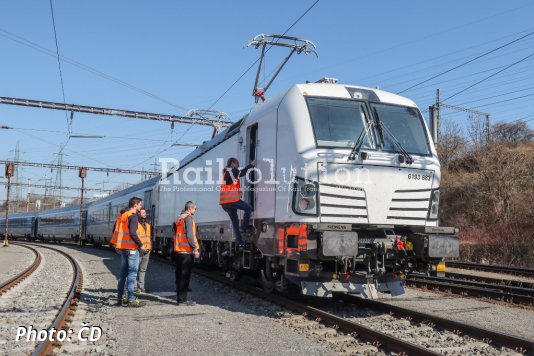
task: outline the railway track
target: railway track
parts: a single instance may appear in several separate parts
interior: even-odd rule
[[[370,341],[377,347],[382,347],[390,351],[415,355],[438,355],[438,353],[431,351],[426,348],[373,329],[328,312],[322,309],[316,308],[301,301],[290,299],[276,294],[268,293],[257,287],[247,284],[232,281],[225,277],[220,275],[218,270],[216,273],[197,268],[193,271],[197,274],[227,285],[244,292],[268,301],[303,315],[306,319],[310,318],[336,330],[341,331],[349,335],[353,338],[357,336]],[[340,343],[346,341],[346,338],[341,337]]]
[[[482,271],[498,273],[509,274],[528,277],[534,278],[534,269],[513,267],[498,265],[489,265],[481,264],[466,262],[452,262],[447,261],[446,264],[449,267],[465,269]]]
[[[354,296],[346,295],[337,296],[345,302],[355,304],[361,307],[365,307],[391,314],[400,317],[432,325],[438,328],[460,334],[467,335],[474,337],[486,343],[508,348],[520,353],[529,354],[534,354],[534,341],[490,330],[448,319],[434,315],[424,313],[375,300],[362,299]]]
[[[411,274],[406,277],[406,285],[421,288],[434,289],[464,295],[487,298],[517,304],[534,306],[534,289],[521,287],[509,286],[501,284],[488,283],[484,282],[451,278],[423,276]]]
[[[35,244],[40,248],[48,249],[60,254],[66,258],[71,264],[73,271],[70,288],[62,305],[51,324],[48,328],[49,334],[55,336],[39,342],[32,355],[37,356],[46,355],[54,353],[54,348],[60,347],[61,343],[57,341],[51,341],[50,339],[55,340],[56,333],[51,333],[54,329],[58,331],[63,329],[67,329],[68,324],[72,321],[72,317],[77,307],[80,293],[81,293],[83,280],[81,269],[76,261],[71,256],[64,252],[55,248],[41,244]],[[30,247],[32,244],[17,242],[12,242],[18,245],[26,247],[38,252],[34,249]]]
[[[0,284],[0,295],[4,294],[6,291],[15,286],[32,274],[39,266],[41,262],[41,256],[37,250],[29,246],[20,245],[32,251],[35,257],[34,262],[27,268],[19,274],[8,280]]]
[[[327,327],[316,332],[326,333],[331,332],[336,335],[339,330],[347,335],[337,337],[342,343],[348,338],[360,337],[371,342],[374,346],[383,348],[389,351],[412,355],[437,355],[439,352],[403,339],[399,337],[377,330],[328,311],[323,307],[318,307],[311,299],[303,297],[289,299],[283,296],[265,292],[257,286],[240,282],[232,281],[221,275],[219,271],[212,272],[202,268],[195,268],[194,273],[229,286],[246,293],[273,303],[300,314],[296,316],[298,323],[306,325],[314,321],[318,321]],[[534,354],[534,342],[529,340],[481,328],[451,320],[376,301],[366,300],[348,295],[340,295],[339,298],[348,304],[354,304],[393,315],[397,318],[407,320],[417,320],[427,325],[459,334],[468,335],[477,339],[482,343],[489,345],[495,345],[513,350],[519,353],[525,353]],[[172,262],[158,257],[159,261],[169,264]]]
[[[494,278],[481,276],[469,274],[446,272],[446,277],[456,280],[466,280],[482,282],[491,284],[508,286],[511,287],[527,288],[534,289],[534,281],[511,280],[509,279]]]

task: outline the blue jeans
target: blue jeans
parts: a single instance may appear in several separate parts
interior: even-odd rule
[[[223,210],[227,212],[230,217],[235,237],[238,244],[243,244],[243,242],[240,231],[239,226],[239,220],[237,210],[244,210],[244,216],[242,225],[244,230],[248,228],[252,209],[251,205],[246,202],[241,200],[231,203],[223,204],[222,206]]]
[[[128,297],[128,301],[134,301],[135,297],[134,294],[134,290],[136,282],[137,273],[139,261],[139,250],[119,250],[119,254],[121,255],[121,266],[119,278],[118,283],[118,300],[121,300],[123,296],[124,288],[127,279]]]

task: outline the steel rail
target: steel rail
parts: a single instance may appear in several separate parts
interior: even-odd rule
[[[445,281],[432,280],[428,277],[411,277],[406,279],[406,284],[409,286],[433,288],[443,291],[450,291],[457,294],[463,294],[478,297],[484,297],[492,299],[501,300],[517,304],[534,305],[534,296],[531,294],[517,294],[517,292],[507,292],[499,290],[504,288],[483,287],[472,285],[462,285],[451,279],[445,279]]]
[[[398,339],[394,337],[354,322],[350,321],[314,307],[274,294],[265,292],[260,288],[234,281],[220,275],[220,271],[212,272],[205,269],[194,266],[193,273],[215,281],[246,293],[260,298],[310,317],[315,317],[317,321],[324,324],[328,323],[332,325],[337,329],[349,333],[352,337],[360,336],[366,339],[375,341],[375,345],[395,352],[404,353],[411,355],[439,355],[439,354],[418,345]],[[153,257],[160,262],[174,266],[173,262],[165,258],[158,256]]]
[[[461,262],[447,261],[446,264],[449,267],[475,270],[491,272],[509,274],[519,275],[529,277],[534,277],[534,269],[513,267],[498,265],[487,265],[468,262]]]
[[[534,296],[534,289],[525,287],[521,287],[509,286],[502,284],[489,283],[485,282],[471,280],[451,278],[449,277],[438,277],[418,275],[407,275],[407,280],[426,281],[435,282],[450,283],[455,285],[470,286],[477,288],[482,288],[506,294],[521,295],[530,296]],[[534,302],[534,298],[532,301]]]
[[[53,348],[62,344],[54,339],[57,331],[64,329],[71,320],[72,311],[76,305],[77,305],[82,288],[83,278],[81,269],[76,261],[69,255],[63,251],[47,246],[36,244],[35,246],[48,249],[59,253],[67,258],[73,269],[73,275],[70,289],[61,309],[60,310],[48,330],[48,335],[53,335],[53,337],[49,337],[45,340],[39,343],[31,356],[36,356],[47,355],[53,352]],[[16,245],[24,246],[28,243],[23,243],[17,242]],[[56,333],[52,333],[52,329],[56,329]],[[51,338],[54,341],[50,341]]]
[[[492,284],[501,285],[512,287],[530,288],[534,289],[534,281],[529,281],[517,280],[494,278],[476,275],[467,274],[459,273],[446,272],[446,277],[451,278],[455,280],[469,280],[483,282]]]
[[[35,249],[28,246],[20,245],[30,250],[34,253],[35,258],[32,264],[27,268],[19,274],[12,278],[0,284],[0,295],[1,295],[25,279],[35,271],[39,266],[41,262],[41,256],[39,252]]]
[[[401,317],[409,318],[424,323],[430,323],[442,329],[454,332],[458,332],[481,340],[489,344],[495,344],[512,349],[521,353],[534,354],[534,340],[532,340],[503,333],[448,319],[434,315],[416,311],[411,309],[389,304],[384,302],[373,300],[364,299],[349,295],[340,295],[336,297],[346,302],[392,314]]]
[[[337,329],[348,333],[353,336],[357,335],[369,340],[373,340],[381,347],[396,352],[406,353],[410,355],[437,355],[439,354],[426,348],[394,337],[390,335],[377,331],[365,326],[345,319],[325,311],[294,300],[289,299],[276,294],[268,293],[259,288],[237,282],[231,281],[225,277],[198,268],[194,268],[194,273],[202,276],[211,279],[260,298],[310,317],[318,318],[321,323],[328,323],[332,325]]]

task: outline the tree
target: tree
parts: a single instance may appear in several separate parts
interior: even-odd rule
[[[527,124],[524,120],[519,120],[517,121],[508,123],[504,122],[497,123],[493,126],[492,131],[492,136],[494,140],[515,143],[515,144],[525,142],[532,141],[534,138],[534,131],[529,128]]]
[[[461,132],[461,131],[458,125],[449,121],[444,121],[439,143],[437,150],[441,165],[445,170],[449,169],[451,162],[464,156],[467,150],[467,143]]]

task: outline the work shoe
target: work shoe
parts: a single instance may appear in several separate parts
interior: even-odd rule
[[[129,301],[127,305],[128,307],[132,307],[136,308],[138,307],[142,307],[146,305],[146,302],[138,301],[140,300],[136,299],[133,301]]]
[[[184,301],[179,301],[178,299],[177,304],[178,305],[192,306],[196,305],[196,302],[188,300]]]

